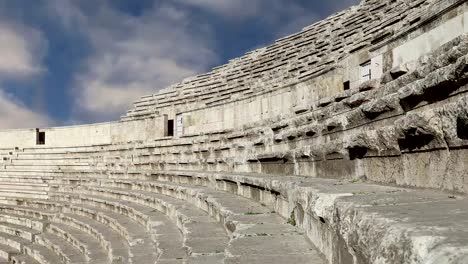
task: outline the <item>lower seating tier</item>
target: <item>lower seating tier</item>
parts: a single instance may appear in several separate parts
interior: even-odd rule
[[[4,196],[0,201],[0,236],[2,232],[2,220],[21,229],[29,229],[26,239],[17,232],[2,233],[28,240],[18,242],[17,251],[6,251],[4,260],[14,263],[14,256],[29,258],[39,263],[225,263],[319,263],[326,263],[321,254],[298,228],[291,225],[273,210],[258,202],[226,192],[202,186],[177,185],[166,182],[153,182],[141,179],[114,181],[101,176],[80,179],[63,176],[51,177],[45,176],[48,187],[47,198]],[[43,251],[27,250],[26,244],[41,247]]]
[[[277,175],[201,172],[193,171],[89,171],[64,171],[51,177],[54,171],[43,171],[49,188],[46,199],[5,197],[0,202],[0,233],[22,239],[15,248],[11,241],[0,245],[14,249],[0,251],[0,256],[10,263],[18,256],[31,258],[39,263],[45,263],[54,257],[62,263],[144,263],[369,263],[465,263],[468,259],[468,214],[467,198],[461,194],[378,185],[364,182]]]

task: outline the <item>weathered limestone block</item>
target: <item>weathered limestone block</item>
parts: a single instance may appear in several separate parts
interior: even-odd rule
[[[252,156],[247,159],[248,162],[253,162],[268,163],[266,162],[284,163],[291,159],[292,157],[287,153],[277,152],[274,152],[270,153],[266,153],[256,154]]]
[[[381,84],[380,80],[378,79],[374,79],[365,82],[360,85],[359,84],[358,90],[361,92],[375,89],[379,89]]]
[[[347,137],[344,144],[344,148],[348,151],[349,158],[352,160],[357,159],[361,159],[367,156],[380,156],[399,155],[400,153],[397,139],[395,131],[392,127],[387,127],[385,128],[381,128],[377,130],[368,130],[357,133]]]
[[[322,146],[323,148],[323,152],[325,156],[325,158],[330,160],[335,159],[342,159],[346,157],[347,157],[348,153],[347,154],[344,148],[344,143],[340,140],[334,140],[329,142],[328,142]]]
[[[320,99],[317,104],[318,107],[325,107],[331,104],[332,102],[333,104],[333,99],[330,97],[327,97]]]
[[[370,100],[367,93],[362,92],[360,93],[355,94],[349,98],[345,100],[344,99],[344,104],[345,104],[350,107],[353,108],[357,107]]]
[[[446,148],[447,147],[444,136],[442,125],[442,120],[436,112],[432,110],[430,110],[420,113],[409,113],[404,117],[397,120],[395,124],[399,146],[401,151],[408,151],[430,149]]]
[[[458,147],[466,144],[466,140],[468,139],[468,98],[465,96],[455,102],[441,106],[435,110],[440,117],[442,121],[442,127],[444,135],[444,139],[447,143],[449,147]]]
[[[466,73],[468,69],[467,64],[467,57],[462,57],[457,62],[457,63],[437,70],[429,74],[423,79],[414,82],[399,90],[399,95],[401,104],[405,110],[410,110],[423,101],[432,102],[446,98],[449,94],[457,89],[466,82]]]
[[[291,141],[301,137],[303,136],[302,130],[295,127],[294,128],[290,128],[282,132],[283,138],[285,138]]]
[[[327,121],[322,130],[322,134],[328,134],[326,133],[334,132],[342,130],[346,127],[347,123],[346,117],[342,116],[338,116],[327,120]]]
[[[315,123],[309,124],[298,129],[302,135],[308,137],[312,137],[318,134],[321,130],[322,129],[320,124],[317,122]]]
[[[294,113],[299,114],[309,111],[311,108],[311,106],[307,104],[300,104],[302,105],[298,105],[293,108]]]
[[[404,64],[402,64],[390,70],[390,74],[393,80],[395,80],[402,76],[406,74],[410,71],[408,65]]]
[[[363,158],[371,152],[376,151],[377,142],[376,141],[377,137],[370,133],[374,132],[375,135],[375,131],[368,131],[370,132],[365,133],[361,133],[354,135],[350,136],[344,144],[344,148],[348,151],[348,155],[350,160],[361,159]]]
[[[458,105],[458,112],[456,124],[457,137],[462,140],[468,140],[468,98],[466,97],[461,100],[460,101]]]
[[[346,118],[347,128],[351,128],[359,126],[365,124],[367,121],[368,123],[368,118],[364,115],[363,111],[359,108],[356,108],[346,113],[344,116]]]
[[[348,98],[356,93],[358,91],[355,89],[350,89],[352,90],[347,90],[336,95],[334,97],[335,102],[339,102],[343,101],[343,100]]]
[[[374,119],[385,113],[400,109],[399,102],[399,97],[394,94],[381,98],[376,99],[370,102],[365,104],[360,107],[365,116],[370,119]]]
[[[276,131],[286,128],[290,125],[289,124],[286,120],[282,120],[282,121],[277,123],[273,123],[271,127],[271,130],[275,132]]]
[[[321,153],[320,154],[317,148],[314,149],[312,146],[305,146],[295,150],[294,154],[297,160],[298,159],[306,159],[312,161],[318,161],[322,160],[323,157]]]

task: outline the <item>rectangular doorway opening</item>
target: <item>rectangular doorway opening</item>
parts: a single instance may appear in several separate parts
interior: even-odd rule
[[[170,137],[174,136],[174,120],[171,119],[167,121],[167,136]]]
[[[36,129],[36,144],[39,145],[45,145],[45,132],[43,131],[38,130],[40,129]]]
[[[349,90],[350,88],[350,81],[347,81],[343,83],[344,89],[345,90]]]

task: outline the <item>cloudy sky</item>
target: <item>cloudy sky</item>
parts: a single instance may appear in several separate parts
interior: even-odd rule
[[[223,63],[248,51],[271,43],[276,39],[297,31],[303,27],[359,2],[357,0],[138,0],[2,0],[0,4],[0,129],[10,128],[57,126],[117,120],[139,96],[152,93],[186,77],[207,71],[212,67]]]

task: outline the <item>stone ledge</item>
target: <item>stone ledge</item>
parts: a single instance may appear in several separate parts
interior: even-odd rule
[[[364,183],[300,177],[266,176],[213,173],[181,172],[182,177],[197,177],[209,179],[205,183],[227,180],[245,188],[258,188],[263,192],[278,192],[288,203],[288,211],[278,210],[286,218],[292,215],[303,217],[296,220],[331,263],[340,263],[348,257],[360,263],[464,263],[468,258],[468,222],[459,220],[468,218],[468,205],[466,196],[458,195],[426,190],[408,189]],[[244,189],[240,194],[249,195],[248,189]],[[275,204],[264,201],[269,206],[276,209]],[[165,174],[177,176],[179,172],[169,173]]]

